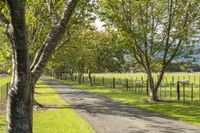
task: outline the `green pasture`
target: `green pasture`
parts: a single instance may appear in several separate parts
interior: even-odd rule
[[[173,73],[165,73],[164,77],[162,82],[167,83],[175,83],[179,81],[186,80],[187,80],[191,83],[198,84],[200,83],[200,72],[190,73],[179,72],[175,72]],[[97,77],[114,78],[112,77],[124,79],[126,78],[134,80],[147,80],[147,77],[145,73],[95,73],[91,75]],[[154,80],[156,81],[159,74],[160,73],[153,73]],[[87,76],[87,74],[84,75]]]

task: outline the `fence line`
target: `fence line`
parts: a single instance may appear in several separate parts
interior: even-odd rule
[[[163,79],[163,81],[160,85],[159,89],[158,90],[158,95],[159,99],[164,100],[169,100],[185,102],[189,102],[200,101],[200,76],[199,79],[199,83],[196,82],[196,79],[193,79],[193,82],[188,82],[184,77],[182,81],[178,76],[178,82],[172,75],[172,79],[170,82],[165,79]],[[148,82],[147,81],[144,77],[139,77],[141,78],[136,77],[135,79],[131,78],[121,78],[111,77],[113,78],[100,77],[92,76],[92,85],[95,86],[102,86],[115,89],[123,89],[124,91],[128,91],[132,93],[143,95],[149,95],[150,91],[150,87]],[[76,74],[72,78],[69,74],[64,74],[59,77],[59,79],[68,80],[72,80],[77,82],[81,84],[82,83],[88,83],[88,77],[86,76],[82,76],[80,80]]]

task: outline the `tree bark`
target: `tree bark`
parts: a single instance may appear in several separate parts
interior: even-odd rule
[[[164,76],[165,68],[167,66],[163,66],[161,70],[159,75],[158,80],[155,84],[152,76],[148,76],[148,80],[150,84],[150,90],[151,88],[150,96],[150,100],[153,101],[158,101],[159,100],[158,95],[158,89],[161,83]],[[149,73],[148,75],[150,75]]]
[[[78,2],[78,0],[73,0],[68,4],[70,5],[66,6],[62,17],[60,21],[55,25],[53,27],[48,34],[45,41],[44,42],[41,48],[38,50],[33,62],[30,68],[32,73],[33,73],[37,80],[38,80],[41,75],[43,72],[44,67],[47,65],[48,61],[50,58],[52,54],[55,50],[58,44],[59,44],[63,37],[67,27],[67,25],[72,14]]]
[[[13,66],[13,70],[11,86],[8,96],[7,113],[7,132],[10,133],[32,133],[32,103],[33,95],[32,90],[34,87],[34,83],[32,82],[31,75],[29,70],[28,53],[28,46],[26,34],[25,13],[25,1],[23,0],[7,0],[8,6],[10,11],[11,21],[11,25],[13,29],[12,34],[13,56],[12,54],[13,59],[12,66]]]
[[[147,73],[149,85],[150,85],[150,91],[149,95],[150,97],[150,101],[158,101],[158,98],[157,91],[159,89],[155,88],[155,86],[154,81],[152,76],[151,73]]]

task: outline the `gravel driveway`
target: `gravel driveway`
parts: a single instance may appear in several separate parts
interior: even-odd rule
[[[102,96],[97,95],[80,90],[74,88],[65,84],[62,84],[56,81],[48,79],[43,79],[48,85],[58,91],[61,97],[69,103],[71,107],[77,111],[80,116],[90,123],[90,124],[97,133],[200,133],[200,127],[193,126],[185,123],[167,118],[158,114],[147,111],[141,110],[135,107],[130,106],[117,102],[112,101]]]

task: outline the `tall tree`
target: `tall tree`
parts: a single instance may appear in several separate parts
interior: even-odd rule
[[[56,22],[52,26],[52,27],[48,33],[45,40],[37,52],[32,63],[30,61],[28,42],[29,42],[27,35],[27,31],[25,13],[25,8],[26,4],[25,0],[6,0],[10,14],[11,22],[1,11],[0,17],[1,22],[6,26],[7,30],[7,34],[11,44],[12,44],[12,76],[11,87],[9,91],[8,103],[7,110],[7,133],[32,133],[32,118],[34,89],[37,81],[42,74],[43,70],[51,56],[56,47],[62,39],[65,33],[70,18],[73,13],[76,6],[79,0],[72,0],[69,2],[65,2],[65,4],[62,17]],[[1,4],[5,4],[2,1]]]
[[[163,1],[157,0],[142,0],[138,1],[128,0],[115,0],[111,2],[110,0],[102,0],[101,3],[102,9],[100,12],[103,19],[115,28],[122,32],[129,42],[128,48],[138,63],[142,65],[145,70],[147,74],[148,80],[150,84],[151,92],[150,94],[151,100],[157,101],[158,97],[157,92],[163,77],[165,71],[173,59],[179,57],[189,50],[188,46],[190,47],[193,45],[190,41],[192,34],[194,34],[194,29],[196,29],[196,24],[199,17],[199,9],[200,5],[198,0],[184,1],[186,0],[167,0]],[[157,68],[160,65],[158,79],[154,79],[152,75],[155,64]]]

